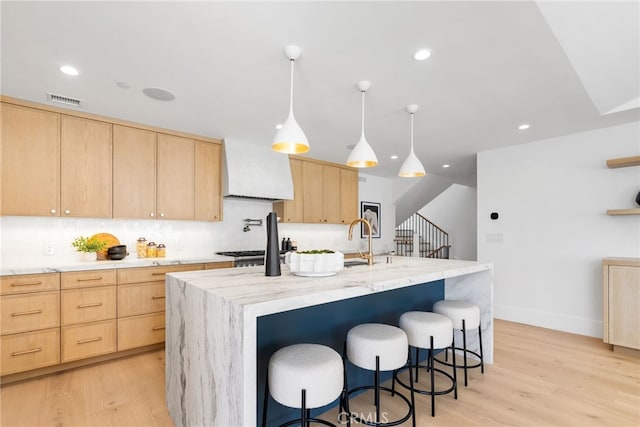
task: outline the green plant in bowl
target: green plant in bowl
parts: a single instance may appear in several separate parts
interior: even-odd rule
[[[97,252],[106,249],[107,242],[93,237],[89,237],[79,236],[72,242],[72,246],[76,249],[77,252],[82,252],[86,253]]]

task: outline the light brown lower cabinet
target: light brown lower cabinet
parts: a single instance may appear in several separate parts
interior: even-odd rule
[[[60,296],[59,291],[53,291],[51,292],[45,292],[26,294],[2,296],[0,302],[1,318],[0,329],[2,334],[11,334],[55,327],[60,326]]]
[[[640,259],[628,258],[608,258],[603,261],[603,341],[616,347],[620,347],[640,350]]]
[[[165,312],[118,319],[118,351],[164,342],[165,338]]]
[[[55,365],[60,363],[60,328],[53,328],[44,330],[17,334],[7,335],[1,337],[1,346],[0,375],[7,375],[49,366]]]
[[[116,319],[90,323],[86,323],[70,326],[65,326],[61,328],[61,362],[67,362],[101,355],[114,352],[116,351]]]
[[[141,283],[122,285],[118,285],[118,318],[156,312],[164,312],[165,308],[165,282],[153,282],[151,283]]]

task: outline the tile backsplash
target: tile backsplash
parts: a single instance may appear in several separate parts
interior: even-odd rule
[[[0,268],[41,267],[67,265],[80,262],[81,257],[70,244],[78,236],[88,236],[102,232],[113,234],[127,247],[131,257],[135,257],[135,242],[140,236],[157,243],[164,243],[167,247],[167,258],[192,258],[211,255],[220,250],[237,250],[262,249],[266,247],[266,226],[251,227],[251,231],[243,232],[244,218],[265,219],[272,207],[271,203],[260,201],[224,199],[224,221],[215,223],[190,221],[64,218],[34,217],[0,217]],[[347,225],[279,224],[279,238],[288,237],[298,242],[299,249],[313,249],[328,248],[340,250],[365,249],[365,241],[354,236],[354,241],[347,241]],[[46,255],[47,251],[52,251],[54,255]]]

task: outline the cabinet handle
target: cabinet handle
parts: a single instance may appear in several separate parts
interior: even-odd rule
[[[56,214],[56,209],[51,209],[50,212],[52,214]]]
[[[154,217],[156,215],[152,212],[150,213],[149,214],[150,217]]]
[[[78,344],[82,344],[89,343],[93,342],[100,341],[104,338],[101,337],[94,337],[96,338],[91,338],[82,340],[78,340],[77,343]]]
[[[69,211],[68,209],[64,211],[65,215],[69,215],[70,213],[70,209]]]
[[[160,216],[162,218],[165,216],[164,213],[161,213]]]
[[[17,283],[13,283],[11,284],[12,288],[14,285],[15,287],[22,286],[31,286],[40,285],[43,283],[40,281],[35,281],[37,282],[31,282]]]
[[[152,328],[153,331],[164,330],[165,328],[165,326],[157,326]]]
[[[19,312],[12,313],[13,318],[14,317],[26,315],[41,314],[42,312],[42,310],[31,310],[33,311]]]
[[[163,272],[152,272],[152,274],[151,272],[152,276],[155,276],[164,275],[167,273]]]
[[[42,351],[42,348],[36,348],[34,349],[33,349],[21,351],[11,353],[11,356],[17,356],[34,353]]]
[[[96,277],[84,278],[78,278],[77,280],[78,282],[93,281],[98,280],[102,280],[102,277],[100,276]]]
[[[166,297],[164,296],[152,296],[152,300],[163,299]]]
[[[77,305],[77,307],[78,309],[83,308],[96,307],[101,306],[104,304],[101,302],[97,303],[93,303]]]

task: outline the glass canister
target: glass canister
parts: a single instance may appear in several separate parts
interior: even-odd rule
[[[166,246],[163,244],[158,244],[156,250],[156,257],[160,258],[164,258],[166,255]]]
[[[147,258],[153,258],[157,257],[157,247],[155,243],[156,242],[149,242],[147,245],[146,254]]]
[[[136,250],[138,259],[139,258],[146,258],[147,254],[147,243],[145,238],[144,237],[140,237],[137,241]]]

